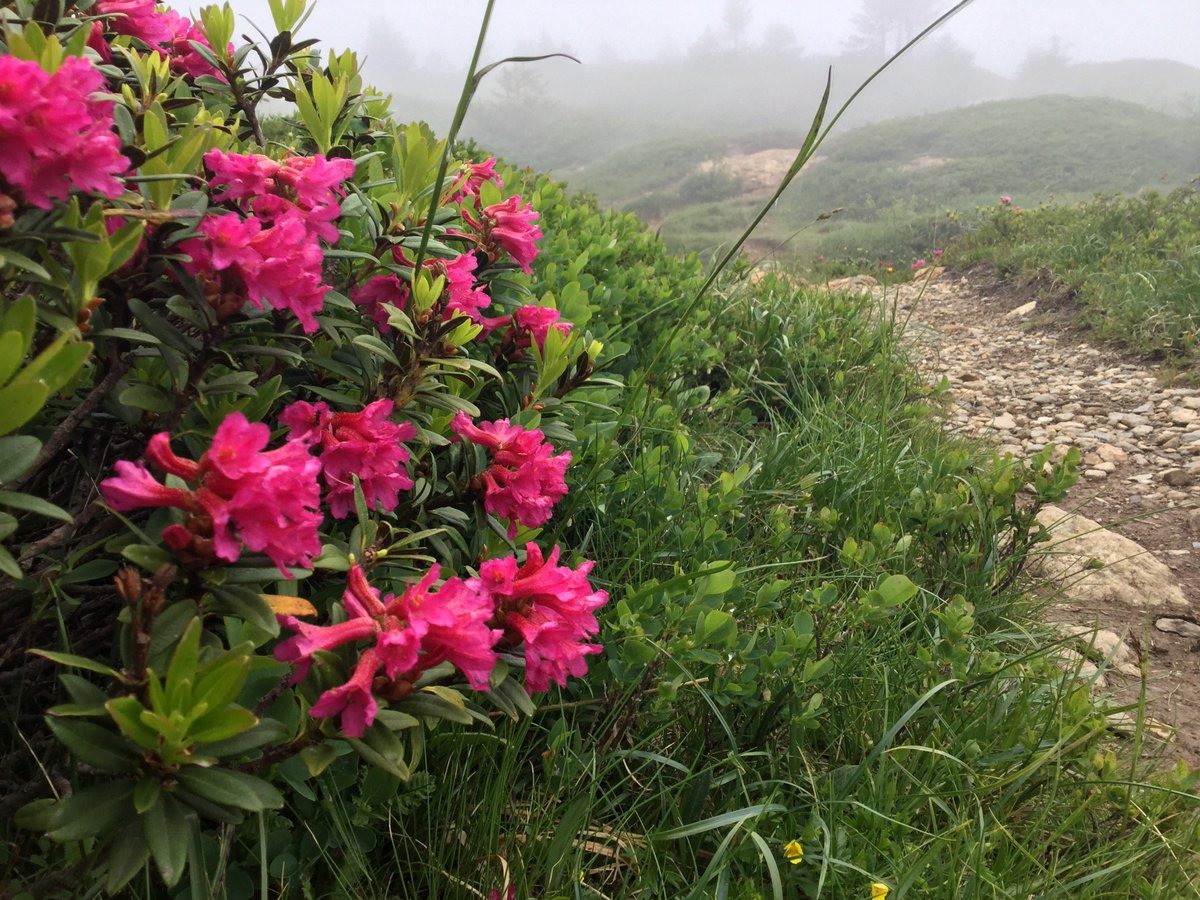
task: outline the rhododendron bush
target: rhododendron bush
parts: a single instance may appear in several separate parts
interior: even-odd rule
[[[22,0],[3,9],[0,99],[0,604],[25,618],[4,658],[4,674],[21,673],[20,725],[48,777],[28,788],[16,817],[33,848],[72,847],[62,864],[117,891],[145,869],[171,887],[188,872],[194,896],[203,895],[211,841],[251,814],[279,808],[326,771],[376,770],[398,783],[439,764],[425,744],[439,728],[488,729],[495,718],[531,714],[537,694],[571,686],[601,649],[596,612],[608,599],[585,555],[543,533],[562,513],[586,410],[609,402],[619,382],[596,375],[604,347],[589,334],[586,293],[531,294],[529,274],[543,236],[534,198],[508,193],[494,158],[459,158],[423,127],[394,125],[386,101],[362,84],[353,53],[325,55],[294,36],[307,14],[302,0],[271,2],[277,37],[260,45],[237,38],[230,7],[206,7],[195,20],[143,0],[65,3],[61,18],[46,20],[47,4]],[[268,99],[293,103],[298,139],[286,145],[265,140],[259,104]]]

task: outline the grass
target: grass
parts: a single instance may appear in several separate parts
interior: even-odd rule
[[[1017,578],[1025,554],[1003,552],[1018,489],[1033,473],[947,435],[897,342],[899,328],[867,300],[802,293],[771,276],[756,286],[731,281],[680,334],[664,323],[646,329],[647,342],[669,333],[679,352],[652,412],[626,434],[621,458],[604,463],[597,489],[581,492],[557,538],[585,546],[612,595],[605,628],[606,651],[586,682],[521,723],[497,722],[494,736],[442,729],[426,745],[435,777],[416,797],[384,791],[348,810],[334,782],[320,791],[329,815],[386,837],[371,853],[327,849],[339,886],[326,896],[483,896],[511,885],[517,897],[867,897],[871,882],[887,883],[895,897],[1151,897],[1192,895],[1199,819],[1191,771],[1152,768],[1139,743],[1120,745],[1106,731],[1107,705],[1090,684],[1050,661],[1055,644]],[[902,574],[919,588],[907,601],[883,611],[867,602],[882,577]],[[711,615],[728,612],[734,625],[718,640],[705,637]],[[720,358],[692,355],[691,338],[717,344]],[[789,866],[782,850],[793,839],[804,846],[804,862]]]
[[[1048,285],[1051,293],[1070,296],[1081,304],[1083,320],[1104,337],[1138,353],[1192,362],[1200,349],[1200,195],[1193,186],[1162,195],[1154,192],[1138,198],[1098,197],[1079,205],[1048,205],[1017,213],[998,208],[952,245],[946,258],[960,268],[986,262],[1006,277]]]
[[[1200,119],[1176,117],[1131,103],[1097,98],[1049,96],[980,104],[951,111],[875,123],[833,137],[756,235],[759,249],[785,243],[778,256],[806,261],[815,256],[894,261],[905,266],[957,235],[976,208],[992,206],[1000,195],[1011,195],[1022,206],[1082,200],[1097,192],[1134,192],[1147,187],[1175,187],[1200,171]],[[615,151],[609,158],[574,166],[560,173],[574,185],[595,192],[604,204],[629,209],[650,220],[672,248],[702,251],[729,240],[749,221],[756,203],[754,197],[714,195],[687,185],[702,161],[766,149],[798,146],[800,135],[764,131],[722,141],[710,135],[686,133]],[[836,209],[843,210],[827,220],[817,221],[820,214]]]

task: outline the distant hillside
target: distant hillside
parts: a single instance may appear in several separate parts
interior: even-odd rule
[[[1200,173],[1200,117],[1178,118],[1130,102],[1088,97],[1048,96],[986,103],[960,109],[876,123],[833,136],[768,219],[760,239],[780,241],[802,228],[806,230],[793,241],[798,251],[837,252],[846,247],[879,254],[915,252],[953,226],[946,212],[967,213],[1006,194],[1025,207],[1048,201],[1081,199],[1098,192],[1134,193],[1146,187],[1173,188]],[[621,149],[594,164],[564,168],[560,173],[575,185],[596,192],[604,203],[631,209],[659,226],[664,236],[675,245],[699,250],[731,238],[748,219],[800,141],[796,134],[765,132],[732,140],[688,132]],[[823,210],[842,208],[835,218],[807,228]]]
[[[1059,67],[1048,73],[1033,71],[1018,76],[1012,83],[1012,94],[1019,97],[1051,92],[1077,96],[1104,97],[1138,103],[1151,109],[1175,114],[1200,112],[1200,69],[1181,62],[1170,60],[1124,60],[1112,62],[1071,64]]]

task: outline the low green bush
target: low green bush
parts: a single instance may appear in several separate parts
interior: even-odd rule
[[[0,121],[43,152],[24,170],[0,158],[11,220],[1,229],[1,607],[13,625],[1,658],[6,707],[4,880],[12,896],[256,897],[965,896],[1175,896],[1195,880],[1198,817],[1191,769],[1163,769],[1108,738],[1107,705],[1077,673],[1062,671],[1022,583],[1031,551],[1046,538],[1033,516],[1073,482],[1076,458],[1003,459],[944,433],[937,394],[915,378],[893,321],[868,298],[801,291],[785,272],[756,279],[739,263],[709,290],[697,259],[675,257],[630,214],[607,213],[544,176],[453,153],[424,127],[396,125],[359,77],[353,54],[321,56],[294,36],[306,11],[300,0],[271,4],[278,35],[264,47],[231,47],[232,10],[209,6],[196,26],[160,10],[104,0],[44,23],[25,0],[4,20],[5,70],[42,85],[65,66],[113,89],[111,97],[74,98],[94,141],[52,144],[28,110]],[[296,120],[257,122],[257,102],[270,95],[296,101]],[[69,152],[81,175],[69,184],[36,166]]]
[[[1200,345],[1200,192],[1192,185],[1164,195],[1152,192],[1136,197],[1101,196],[1077,206],[1042,206],[1032,210],[1001,205],[989,211],[976,226],[951,245],[947,260],[960,268],[986,262],[1004,276],[1047,285],[1052,292],[1068,295],[1081,303],[1084,321],[1104,337],[1139,353],[1195,359]]]

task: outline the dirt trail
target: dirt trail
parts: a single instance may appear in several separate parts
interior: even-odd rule
[[[1200,487],[1200,390],[1164,384],[1164,374],[1151,365],[1089,342],[1068,311],[1031,307],[1033,297],[982,275],[944,275],[887,292],[904,316],[912,314],[907,335],[918,347],[929,380],[948,379],[953,397],[949,426],[990,440],[1015,454],[1030,454],[1048,444],[1077,447],[1084,456],[1084,476],[1062,505],[1070,513],[1091,519],[1142,546],[1133,546],[1095,526],[1081,541],[1100,540],[1099,545],[1059,545],[1078,552],[1082,569],[1091,557],[1120,561],[1097,578],[1070,579],[1051,616],[1066,625],[1098,627],[1112,633],[1095,642],[1112,652],[1112,664],[1099,679],[1117,701],[1136,701],[1140,689],[1139,662],[1146,667],[1151,716],[1176,728],[1171,752],[1200,764]],[[1064,554],[1047,561],[1047,576],[1062,575]]]

